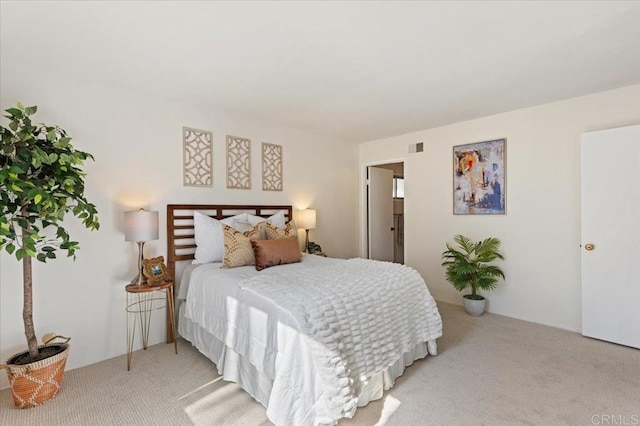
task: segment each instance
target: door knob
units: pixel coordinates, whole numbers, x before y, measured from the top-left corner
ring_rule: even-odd
[[[587,243],[586,245],[585,243],[585,248],[587,251],[591,251],[595,249],[595,245],[592,243]]]

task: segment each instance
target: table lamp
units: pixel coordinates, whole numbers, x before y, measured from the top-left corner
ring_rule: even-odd
[[[316,210],[312,209],[306,209],[298,212],[298,226],[306,230],[305,252],[308,252],[309,240],[309,229],[316,229]]]
[[[158,212],[154,211],[147,211],[141,209],[138,211],[125,212],[124,222],[125,228],[125,241],[133,241],[137,243],[139,248],[138,259],[138,273],[133,279],[130,284],[137,285],[142,285],[146,283],[146,278],[142,272],[143,247],[146,241],[156,240],[159,238],[158,219]]]

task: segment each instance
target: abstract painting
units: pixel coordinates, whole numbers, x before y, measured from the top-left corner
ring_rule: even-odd
[[[473,214],[504,215],[506,211],[506,193],[505,189],[506,175],[505,163],[506,145],[506,138],[463,145],[453,147],[453,166],[454,170],[453,185],[454,214]]]

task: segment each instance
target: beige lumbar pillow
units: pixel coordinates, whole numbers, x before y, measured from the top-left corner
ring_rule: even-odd
[[[286,225],[283,229],[275,226],[268,222],[266,224],[266,231],[267,239],[274,240],[291,237],[298,237],[297,228],[295,221],[291,220]]]
[[[255,263],[254,255],[251,243],[251,239],[260,239],[260,227],[256,226],[244,232],[239,232],[227,225],[223,224],[224,242],[224,258],[221,268],[232,268],[241,266],[252,265]]]

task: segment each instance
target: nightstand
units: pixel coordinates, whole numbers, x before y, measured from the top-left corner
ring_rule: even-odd
[[[139,325],[143,348],[147,350],[151,315],[154,310],[167,309],[167,317],[172,319],[169,328],[175,337],[175,319],[173,282],[166,282],[157,286],[141,285],[126,285],[125,289],[127,293],[126,313],[127,317],[127,370],[130,370],[133,349],[136,329]],[[174,344],[175,352],[177,355],[177,339],[174,339]],[[159,293],[164,293],[164,297],[158,294]]]

